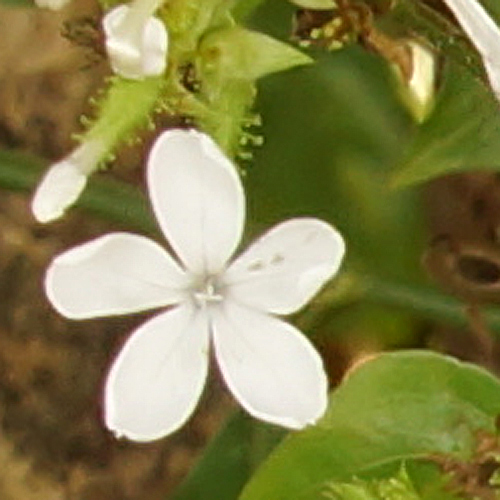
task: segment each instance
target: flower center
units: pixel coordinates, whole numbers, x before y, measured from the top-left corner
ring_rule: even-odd
[[[193,297],[196,304],[201,307],[211,303],[221,302],[223,298],[221,287],[216,277],[212,276],[205,276],[195,280],[193,286]]]

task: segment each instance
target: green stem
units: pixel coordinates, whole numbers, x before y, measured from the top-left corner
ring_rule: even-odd
[[[108,178],[104,179],[95,176],[89,180],[89,185],[76,205],[85,209],[107,220],[122,224],[126,224],[128,228],[132,228],[149,233],[157,231],[150,209],[141,191],[129,185]],[[44,162],[37,158],[17,152],[9,151],[0,151],[0,187],[13,191],[21,191],[28,192],[33,191],[40,180],[44,170]]]
[[[353,295],[353,301],[363,300],[373,303],[412,311],[424,317],[461,326],[468,325],[465,309],[466,304],[453,297],[443,294],[429,286],[401,283],[377,277],[368,277],[352,276],[351,285],[346,284],[345,296]],[[127,184],[109,179],[93,178],[77,205],[103,218],[143,232],[151,233],[157,231],[151,212],[143,195],[139,190]],[[0,151],[0,188],[16,191],[32,191],[41,177],[43,170],[43,162],[36,158],[16,152],[8,151]],[[331,309],[339,300],[339,283],[336,279],[311,305],[318,314]],[[485,318],[490,328],[500,334],[500,309],[489,306],[484,308]]]
[[[466,309],[467,304],[454,297],[444,294],[430,287],[420,285],[399,283],[378,278],[372,277],[367,280],[367,284],[363,296],[364,300],[371,302],[414,311],[425,317],[450,323],[460,326],[468,326],[468,319]],[[491,329],[500,335],[500,308],[486,305],[483,309],[486,322]]]

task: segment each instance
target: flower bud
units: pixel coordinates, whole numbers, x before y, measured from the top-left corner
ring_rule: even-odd
[[[165,70],[167,61],[168,39],[168,34],[163,22],[152,16],[158,6],[158,0],[136,0],[128,5],[121,5],[108,12],[103,19],[103,27],[106,38],[105,43],[111,66],[115,73],[125,78],[132,79],[142,79],[146,77],[161,75]]]
[[[408,107],[416,121],[420,123],[424,121],[430,113],[434,102],[436,73],[436,63],[434,54],[421,43],[414,41],[406,42],[411,54],[411,73],[409,79],[406,83],[406,96],[405,100]]]
[[[103,153],[103,149],[100,143],[95,141],[90,141],[80,145],[73,153],[50,167],[38,187],[32,201],[32,211],[35,218],[42,223],[50,222],[61,217],[68,207],[72,205],[78,199],[86,184],[88,175],[95,170]]]

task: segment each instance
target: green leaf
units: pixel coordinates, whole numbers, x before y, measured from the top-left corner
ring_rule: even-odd
[[[231,10],[232,17],[238,22],[242,22],[261,4],[266,0],[236,0]]]
[[[465,68],[457,64],[449,63],[444,70],[443,86],[438,96],[435,109],[428,120],[421,126],[392,180],[395,186],[405,186],[429,180],[438,176],[459,171],[485,169],[500,170],[500,105],[486,85]]]
[[[282,437],[286,431],[260,423],[243,413],[239,412],[229,419],[224,427],[208,447],[197,464],[173,496],[171,500],[234,500],[238,496],[251,474],[259,463],[263,460]]]
[[[250,167],[245,178],[251,213],[254,219],[268,224],[292,216],[312,215],[326,219],[338,228],[347,239],[349,264],[397,278],[421,275],[419,251],[421,234],[420,216],[417,198],[413,193],[394,192],[387,184],[387,176],[391,167],[400,156],[413,128],[411,120],[402,109],[391,87],[391,74],[382,61],[357,49],[350,49],[319,57],[316,64],[265,78],[260,86],[259,108],[262,112],[264,145],[255,154],[255,164]]]
[[[204,38],[199,51],[205,75],[209,74],[212,68],[225,79],[229,78],[239,80],[254,81],[266,75],[288,69],[297,66],[312,63],[311,58],[293,47],[264,34],[236,26],[217,30],[209,34]]]
[[[321,498],[326,486],[334,482],[351,482],[357,477],[366,480],[392,477],[404,463],[416,468],[410,474],[417,490],[425,498],[438,498],[432,488],[440,479],[437,456],[465,464],[480,447],[480,433],[496,434],[495,420],[500,411],[500,382],[487,372],[473,365],[459,362],[451,358],[430,352],[409,351],[382,355],[356,368],[333,393],[326,416],[315,426],[290,436],[274,451],[244,490],[240,500],[315,500]],[[426,467],[434,474],[433,484],[429,483],[430,474],[422,474]],[[441,499],[450,498],[442,492]]]
[[[331,498],[337,500],[421,500],[422,497],[416,492],[411,480],[403,463],[397,474],[392,477],[368,481],[355,478],[351,483],[335,482],[329,483],[325,489],[325,497]]]

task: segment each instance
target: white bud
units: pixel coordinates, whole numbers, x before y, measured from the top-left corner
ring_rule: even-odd
[[[108,12],[103,19],[103,27],[106,38],[105,43],[111,66],[115,73],[125,78],[134,79],[142,79],[149,76],[156,76],[162,74],[165,70],[167,61],[168,39],[167,31],[163,23],[152,15],[157,7],[157,0],[137,0],[129,5],[121,5]]]
[[[66,210],[78,199],[86,184],[88,175],[95,170],[103,151],[100,143],[91,141],[83,144],[67,157],[61,161],[51,166],[43,178],[36,191],[32,201],[32,211],[35,218],[42,223],[50,222],[62,216]]]
[[[436,63],[434,54],[430,50],[420,43],[415,41],[411,41],[407,43],[411,51],[412,61],[412,69],[411,76],[408,82],[408,89],[410,93],[411,107],[414,116],[418,122],[423,122],[431,110],[434,99],[435,91],[436,69]]]

